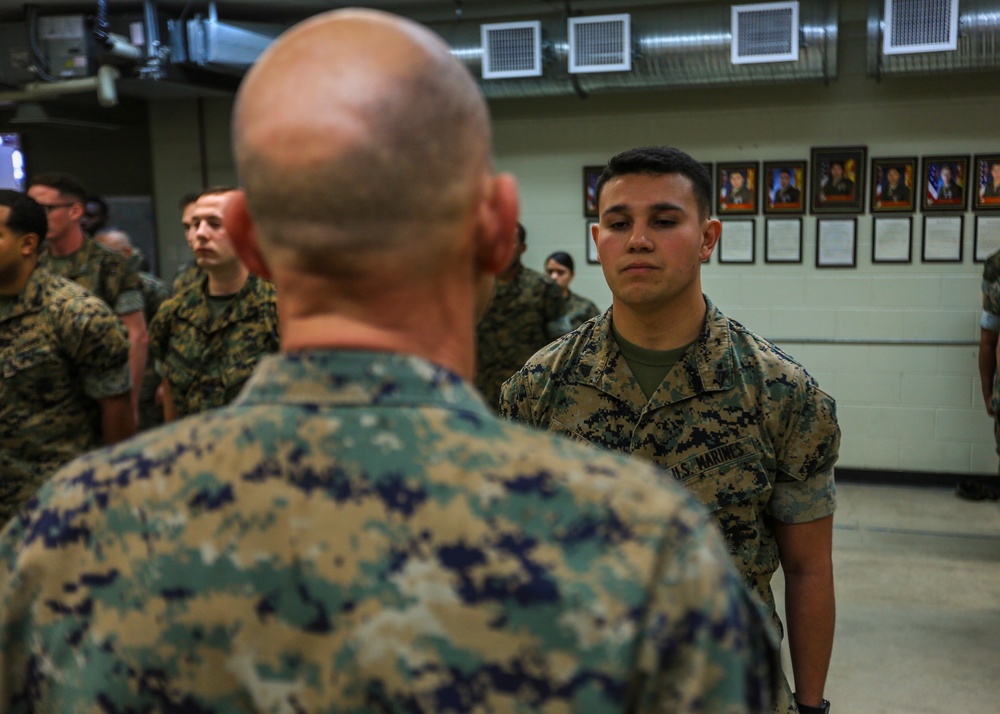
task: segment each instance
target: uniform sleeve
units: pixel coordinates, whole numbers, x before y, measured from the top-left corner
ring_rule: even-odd
[[[141,281],[135,268],[129,264],[127,260],[116,254],[112,254],[105,272],[106,276],[105,294],[115,313],[121,315],[143,310],[144,304]]]
[[[89,397],[98,400],[126,393],[132,388],[128,361],[129,343],[126,329],[120,319],[98,298],[89,296],[75,303],[68,322],[67,332],[64,336],[67,351],[77,373],[83,382],[85,392]]]
[[[980,320],[980,326],[984,329],[996,332],[1000,332],[1000,281],[996,281],[983,285],[983,311]]]
[[[149,358],[157,375],[163,378],[163,363],[166,358],[170,333],[170,324],[172,315],[173,297],[171,299],[163,303],[148,327],[148,348]]]
[[[530,363],[516,372],[502,384],[500,391],[499,406],[499,414],[501,418],[524,423],[537,428],[546,428],[535,417],[535,411],[532,407],[535,401],[531,395],[532,378],[528,372]]]
[[[742,584],[718,532],[693,501],[668,529],[660,559],[664,566],[655,584],[639,651],[638,669],[632,681],[645,684],[631,694],[637,712],[682,712],[692,711],[737,713],[770,712],[776,695],[780,669],[778,635],[756,598]]]
[[[797,377],[798,389],[795,393],[789,424],[782,434],[782,443],[776,446],[776,479],[768,508],[768,514],[785,523],[802,523],[814,521],[832,514],[835,509],[834,465],[838,459],[841,433],[837,422],[834,400],[818,387],[816,381],[800,368]]]

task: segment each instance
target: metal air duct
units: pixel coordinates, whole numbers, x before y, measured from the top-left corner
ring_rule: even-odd
[[[931,74],[960,71],[994,70],[1000,67],[1000,0],[962,0],[959,4],[959,18],[957,50],[951,51],[885,55],[883,51],[883,34],[886,30],[885,9],[885,0],[870,0],[867,28],[868,34],[868,75],[879,80],[882,76]]]
[[[799,10],[799,61],[756,64],[732,64],[731,4],[676,6],[631,11],[632,71],[581,75],[568,73],[569,44],[566,17],[542,18],[543,48],[543,77],[482,80],[482,48],[479,24],[474,22],[429,26],[440,34],[451,47],[454,55],[477,77],[487,98],[536,97],[618,91],[813,81],[828,81],[837,75],[837,3],[833,0],[802,0]],[[625,12],[616,5],[615,12]]]

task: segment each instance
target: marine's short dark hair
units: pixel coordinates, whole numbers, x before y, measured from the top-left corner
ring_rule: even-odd
[[[191,204],[196,202],[201,194],[201,191],[192,191],[194,192],[189,192],[182,195],[178,202],[178,208],[182,210]]]
[[[519,221],[517,224],[517,236],[519,244],[524,245],[526,244],[526,230],[522,224]]]
[[[29,188],[38,185],[44,186],[58,191],[63,196],[74,199],[78,203],[85,204],[88,198],[89,193],[83,185],[75,177],[64,173],[51,172],[40,174],[32,178],[29,184]]]
[[[33,233],[39,237],[39,247],[45,238],[48,228],[47,216],[41,205],[24,193],[8,189],[0,189],[0,206],[6,207],[10,209],[6,224],[11,231],[18,235]]]
[[[549,255],[545,262],[546,265],[550,259],[567,268],[572,272],[575,272],[574,261],[571,255],[564,251],[556,251]]]
[[[608,181],[623,175],[644,174],[656,175],[679,174],[686,177],[691,183],[700,218],[704,219],[708,217],[711,211],[712,199],[711,178],[705,166],[677,148],[664,146],[650,146],[634,148],[620,153],[611,158],[598,180],[595,191],[595,197],[598,202],[603,188]]]
[[[95,195],[91,195],[86,198],[86,204],[94,203],[98,205],[102,213],[106,215],[108,214],[109,208],[107,203],[102,197]]]

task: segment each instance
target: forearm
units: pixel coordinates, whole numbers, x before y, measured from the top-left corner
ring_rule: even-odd
[[[130,396],[127,392],[120,395],[99,400],[101,415],[101,426],[102,440],[105,445],[110,445],[131,437],[135,431],[135,425]]]
[[[164,416],[164,421],[168,423],[174,421],[177,417],[176,408],[173,399],[169,383],[165,378],[161,383],[163,412]]]
[[[1000,340],[1000,333],[985,329],[981,329],[980,344],[978,358],[978,362],[982,392],[987,411],[992,414],[992,400],[993,382],[997,364],[997,351]]]
[[[132,388],[131,399],[134,410],[138,405],[139,395],[145,371],[148,346],[148,336],[143,315],[140,311],[122,317],[127,329],[130,344],[129,353],[129,364],[132,381]]]
[[[785,572],[785,602],[788,638],[797,700],[809,706],[819,706],[822,700],[833,644],[835,624],[835,602],[832,563],[827,563],[828,567],[817,572],[795,573]]]

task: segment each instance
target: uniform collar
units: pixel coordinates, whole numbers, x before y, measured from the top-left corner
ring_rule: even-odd
[[[472,418],[491,419],[495,417],[472,386],[455,373],[415,356],[384,352],[340,350],[311,350],[268,356],[261,361],[235,404],[242,405],[283,404],[289,405],[414,407],[433,406],[466,413]]]
[[[648,401],[648,408],[653,409],[684,400],[705,392],[719,391],[731,388],[736,367],[727,318],[705,297],[707,307],[705,321],[700,335],[674,367]],[[595,320],[589,335],[580,350],[580,356],[568,377],[569,381],[590,386],[600,391],[633,404],[645,404],[647,401],[625,360],[611,330],[612,308]]]
[[[264,290],[265,282],[251,273],[244,284],[232,299],[231,305],[215,320],[208,305],[207,287],[208,275],[203,275],[199,282],[183,293],[187,297],[178,308],[178,315],[208,332],[214,332],[230,325],[244,322],[256,315],[261,306],[259,301],[253,299],[253,295]]]
[[[17,299],[3,320],[7,320],[27,314],[40,311],[44,306],[44,297],[46,293],[46,279],[50,274],[40,266],[36,265],[24,287],[18,295]]]

